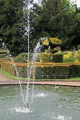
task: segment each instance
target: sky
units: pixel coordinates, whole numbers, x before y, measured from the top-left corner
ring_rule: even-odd
[[[70,0],[73,1],[77,3],[77,7],[80,7],[80,0]]]
[[[77,7],[80,7],[80,0],[71,0],[72,1],[76,2],[74,1],[76,1],[77,5]],[[39,0],[33,0],[37,2]]]

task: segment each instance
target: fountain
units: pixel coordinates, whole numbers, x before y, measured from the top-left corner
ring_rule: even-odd
[[[12,55],[10,55],[11,59],[14,64],[15,69],[19,82],[20,88],[17,86],[0,86],[0,118],[4,120],[25,120],[25,119],[30,120],[67,120],[79,120],[80,108],[79,109],[80,101],[80,88],[71,88],[65,87],[67,88],[62,87],[44,86],[35,86],[35,89],[34,86],[35,74],[36,66],[35,62],[36,60],[36,56],[40,50],[41,48],[40,41],[43,41],[43,39],[40,39],[36,46],[34,50],[34,54],[32,59],[32,64],[30,64],[29,59],[29,37],[30,23],[29,19],[30,11],[30,7],[28,10],[28,29],[27,33],[28,37],[28,59],[27,64],[28,62],[27,71],[27,76],[28,80],[27,89],[25,84],[24,86],[21,85],[21,81],[19,80],[19,76],[14,62],[11,56]],[[29,85],[31,74],[31,70],[33,67],[33,85],[31,86]],[[21,106],[22,102],[23,101],[23,106]],[[8,51],[9,55],[11,53]],[[22,95],[22,100],[21,102],[21,97]],[[24,93],[26,93],[25,97],[24,94]],[[33,102],[33,98],[34,100],[34,105]],[[20,95],[19,93],[21,93],[21,96]],[[30,0],[29,3],[30,5]]]

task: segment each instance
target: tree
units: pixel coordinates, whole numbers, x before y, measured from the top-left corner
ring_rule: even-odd
[[[32,22],[33,29],[32,34],[32,39],[34,39],[35,43],[37,42],[40,37],[56,37],[62,40],[63,42],[63,46],[67,47],[69,42],[71,45],[71,40],[72,42],[74,38],[75,40],[74,32],[74,28],[75,30],[77,25],[75,17],[76,8],[76,5],[72,4],[71,4],[69,0],[42,0],[42,4],[40,6],[36,4],[33,9],[33,14],[35,15],[34,18],[35,18]],[[37,11],[39,12],[36,12]]]
[[[79,46],[80,44],[80,8],[76,8],[76,12],[75,17],[76,26],[74,30],[75,40],[74,38],[72,42],[73,44],[77,49],[78,44]]]
[[[24,51],[24,45],[25,45],[23,40],[24,30],[24,29],[23,25],[24,27],[23,12],[23,0],[16,0],[18,1],[14,0],[0,0],[0,37],[6,45],[8,49],[9,49],[12,54],[16,55],[20,53],[22,51]]]

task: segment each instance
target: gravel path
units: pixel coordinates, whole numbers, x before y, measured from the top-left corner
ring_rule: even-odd
[[[58,81],[52,82],[53,81],[49,82],[51,81],[44,82],[46,81],[41,82],[43,81],[39,82],[35,81],[34,84],[37,85],[53,85],[57,86],[55,85],[62,86],[69,86],[80,87],[80,82],[56,82]],[[19,82],[20,81],[16,80],[9,79],[5,77],[0,74],[0,85],[19,85]],[[27,84],[27,82],[25,81],[21,81],[22,84]],[[30,84],[33,84],[31,81]]]

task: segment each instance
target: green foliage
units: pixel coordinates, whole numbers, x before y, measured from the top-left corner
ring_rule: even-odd
[[[50,46],[52,49],[53,45],[55,46],[63,44],[62,43],[62,41],[60,39],[56,38],[45,38],[47,39],[43,41],[42,45],[45,46]]]
[[[62,49],[58,46],[53,49],[56,50],[60,51]]]
[[[4,49],[0,49],[0,54],[7,54],[8,52],[8,51]]]
[[[21,63],[27,63],[28,53],[22,53],[20,54],[14,58],[14,62]],[[28,54],[30,55],[30,60],[32,58],[33,54],[32,53]]]
[[[11,57],[8,55],[4,57],[3,56],[3,60],[7,61],[11,61]]]
[[[77,50],[80,50],[80,45],[78,45],[77,48]]]
[[[40,61],[43,62],[50,62],[61,63],[63,60],[63,54],[61,53],[57,54],[59,53],[50,54],[52,53],[41,53],[40,56]]]
[[[70,0],[42,0],[42,4],[39,6],[38,4],[34,5],[32,13],[33,13],[34,17],[33,21],[31,23],[33,29],[32,30],[32,37],[31,39],[33,40],[32,45],[36,45],[35,44],[38,40],[40,37],[44,37],[46,36],[51,37],[49,36],[53,37],[56,37],[61,39],[62,41],[62,48],[65,49],[70,49],[74,46],[78,45],[80,42],[80,30],[79,25],[80,27],[80,22],[79,15],[77,15],[77,12],[80,13],[80,11],[74,3],[70,2]],[[35,38],[35,42],[34,40]],[[77,39],[77,43],[76,41]],[[37,11],[39,12],[36,12]]]
[[[24,27],[23,12],[23,1],[21,0],[16,0],[18,1],[14,0],[0,0],[0,37],[6,45],[8,49],[9,49],[11,53],[15,55],[20,53],[24,48],[24,44],[22,43],[24,43],[22,38],[24,33],[24,29],[23,25]]]
[[[15,62],[18,63],[16,62],[21,63],[26,63],[27,61],[27,53],[22,53],[20,54],[14,58],[14,62]]]
[[[72,56],[72,52],[65,52],[67,53],[63,55],[63,62],[74,62],[72,60],[73,54]]]
[[[80,65],[71,65],[70,68],[70,77],[79,77],[80,75]]]
[[[8,51],[4,49],[0,49],[0,58],[2,58],[4,60],[8,61],[9,60],[10,61],[11,60],[11,56],[9,52]]]
[[[28,77],[27,76],[27,66],[18,66],[16,67],[19,75],[19,77],[24,78]],[[16,75],[16,74],[15,73],[15,75]]]
[[[69,51],[65,51],[64,53],[63,51],[63,62],[80,62],[80,51],[72,51],[74,52]]]
[[[55,53],[59,51],[56,49],[46,49],[45,52],[48,53]]]
[[[35,78],[38,79],[64,79],[69,78],[69,66],[54,66],[50,67],[37,67],[36,69]]]
[[[76,8],[78,7],[73,3],[70,2],[70,0],[42,0],[42,4],[37,4],[35,3],[33,4],[33,0],[31,0],[31,5],[32,3],[33,5],[33,8],[31,8],[30,15],[30,51],[32,50],[33,52],[34,47],[38,41],[39,38],[47,36],[47,37],[51,36],[52,37],[60,38],[62,41],[62,46],[60,46],[64,49],[70,49],[75,46],[76,47],[79,43],[80,45],[80,8]],[[0,37],[6,45],[7,47],[11,53],[12,54],[16,56],[17,55],[20,53],[27,51],[27,36],[24,35],[25,31],[25,26],[27,26],[27,9],[26,11],[24,10],[23,12],[23,6],[25,9],[25,4],[23,4],[24,0],[0,0]],[[28,0],[25,2],[28,3]],[[25,13],[23,13],[24,11]],[[25,16],[23,15],[25,14]]]
[[[4,49],[0,49],[0,58],[4,58],[4,57],[8,56],[8,51]]]

